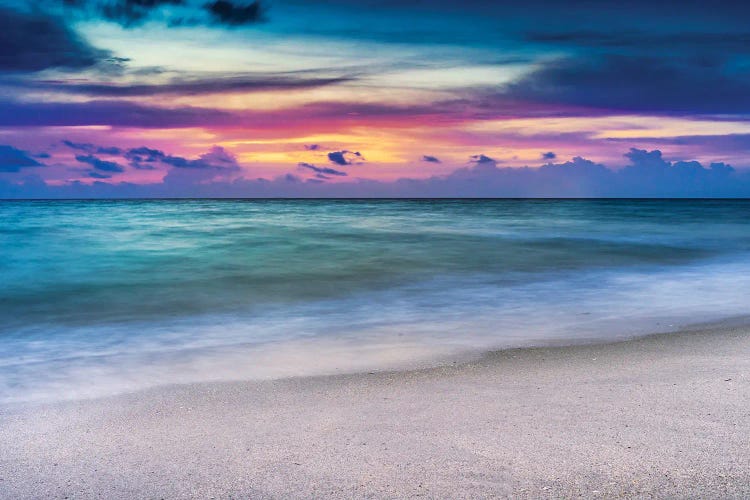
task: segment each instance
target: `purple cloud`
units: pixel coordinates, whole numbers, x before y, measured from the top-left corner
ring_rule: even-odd
[[[124,155],[132,167],[143,170],[150,170],[154,168],[154,164],[161,164],[181,169],[215,169],[235,170],[239,168],[235,157],[221,147],[215,146],[207,153],[200,156],[196,159],[189,159],[182,157],[168,154],[163,151],[143,146],[127,150]]]
[[[110,174],[105,174],[95,171],[89,171],[88,173],[87,171],[87,176],[92,178],[99,179],[108,179],[112,177]]]
[[[13,127],[40,126],[78,126],[101,125],[149,128],[180,128],[232,124],[237,122],[236,116],[226,112],[210,109],[186,107],[178,108],[160,108],[140,105],[124,101],[100,101],[57,103],[0,101],[0,126]]]
[[[18,172],[22,169],[29,167],[40,167],[44,165],[33,158],[31,154],[25,151],[21,150],[9,145],[0,145],[0,173],[5,172],[9,172],[13,173]]]
[[[116,147],[110,147],[96,146],[90,143],[79,143],[67,140],[63,140],[62,143],[66,146],[74,150],[77,150],[92,154],[119,155],[123,153],[123,149]]]
[[[364,160],[363,156],[360,152],[356,152],[345,150],[340,151],[330,152],[326,155],[330,161],[336,164],[343,166],[357,164]]]
[[[118,173],[125,171],[123,167],[115,162],[103,160],[93,155],[76,155],[76,160],[82,163],[88,164],[97,170],[105,172]]]
[[[460,168],[449,174],[422,179],[401,179],[391,182],[358,179],[347,182],[327,183],[318,178],[304,180],[291,173],[272,179],[228,179],[221,174],[228,170],[172,168],[161,183],[138,185],[130,183],[97,183],[90,185],[75,182],[59,186],[48,185],[38,176],[29,177],[19,182],[0,180],[0,198],[171,197],[463,197],[750,197],[750,172],[737,170],[723,163],[702,164],[696,161],[669,161],[658,151],[631,149],[626,155],[629,164],[616,170],[578,156],[564,163],[549,163],[540,167],[502,167],[486,162]],[[213,156],[224,156],[221,152],[215,151]]]
[[[494,166],[497,162],[496,160],[483,154],[479,154],[477,155],[472,155],[470,158],[470,162],[474,163],[478,165],[489,165]]]
[[[311,170],[314,172],[327,176],[327,175],[340,176],[345,176],[349,175],[346,172],[337,170],[332,168],[324,167],[319,167],[309,163],[302,162],[298,164],[298,167],[305,169]]]

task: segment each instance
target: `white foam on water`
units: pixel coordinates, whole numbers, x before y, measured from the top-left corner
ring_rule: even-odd
[[[750,309],[750,261],[743,259],[657,270],[598,271],[552,276],[532,283],[509,286],[495,283],[496,276],[444,277],[395,289],[357,294],[347,298],[276,307],[257,315],[211,315],[159,322],[147,322],[71,328],[44,325],[6,335],[0,348],[0,402],[45,401],[97,397],[167,384],[280,378],[405,368],[439,362],[492,349],[541,345],[616,340],[651,333],[674,331],[686,325],[747,314]]]

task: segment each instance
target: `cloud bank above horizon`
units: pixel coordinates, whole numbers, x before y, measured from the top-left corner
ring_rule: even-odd
[[[743,2],[630,2],[627,9],[603,3],[530,0],[522,5],[510,1],[422,2],[248,0],[0,0],[0,157],[0,197],[225,196],[749,196],[746,173],[750,167],[750,31],[746,26],[750,5]]]
[[[74,158],[87,166],[86,173],[95,181],[88,183],[77,181],[51,185],[32,170],[43,166],[28,153],[8,146],[0,146],[0,171],[22,160],[30,173],[15,183],[0,181],[0,198],[15,199],[189,197],[235,198],[336,197],[361,198],[574,197],[662,198],[667,197],[750,197],[750,171],[738,171],[724,163],[702,164],[696,161],[669,161],[663,158],[661,151],[632,149],[623,156],[629,161],[623,168],[614,169],[579,156],[560,163],[549,162],[538,167],[499,166],[495,159],[482,154],[470,157],[468,164],[447,174],[421,178],[402,178],[392,181],[358,179],[328,184],[330,178],[349,176],[347,171],[305,163],[298,164],[298,173],[288,173],[272,178],[233,178],[230,174],[240,169],[234,156],[218,146],[192,160],[145,147],[123,150],[86,144],[69,143],[69,148],[87,152]],[[126,163],[128,168],[152,170],[161,165],[168,165],[168,173],[161,181],[152,183],[106,182],[115,173],[124,171]],[[122,162],[104,160],[91,152],[120,157]]]

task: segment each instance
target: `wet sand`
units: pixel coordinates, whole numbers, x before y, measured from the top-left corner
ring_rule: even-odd
[[[382,498],[425,497],[439,498],[516,497],[750,497],[750,328],[726,325],[701,330],[653,336],[612,344],[508,350],[490,353],[476,360],[420,370],[263,381],[170,386],[106,398],[51,404],[0,406],[0,498]]]

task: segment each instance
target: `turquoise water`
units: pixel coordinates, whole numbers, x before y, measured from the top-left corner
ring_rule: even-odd
[[[388,368],[491,348],[610,339],[673,329],[685,324],[747,314],[750,301],[750,201],[455,200],[417,201],[282,200],[264,201],[216,200],[157,201],[0,201],[0,401],[88,397],[171,383],[263,378]]]

